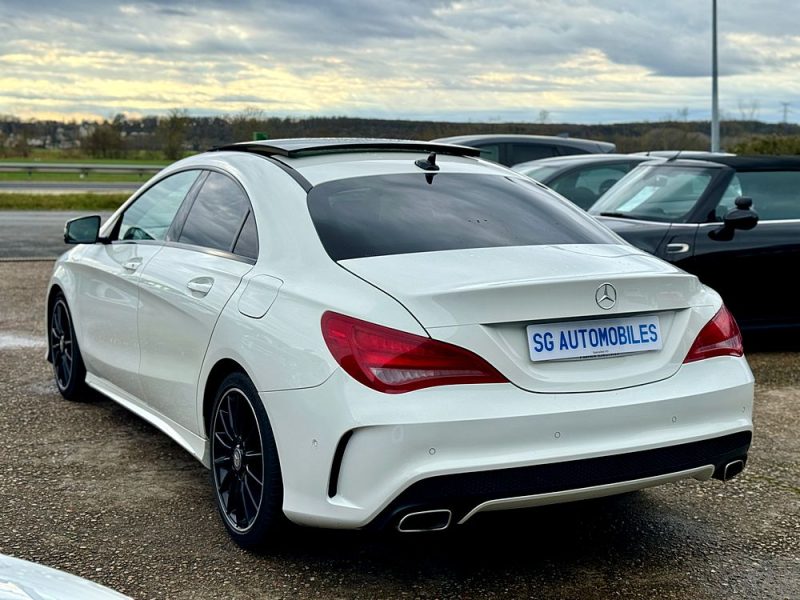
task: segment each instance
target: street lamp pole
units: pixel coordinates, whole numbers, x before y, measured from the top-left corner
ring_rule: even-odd
[[[712,105],[711,128],[711,152],[720,152],[720,131],[719,120],[718,97],[718,66],[717,43],[717,0],[712,0]]]

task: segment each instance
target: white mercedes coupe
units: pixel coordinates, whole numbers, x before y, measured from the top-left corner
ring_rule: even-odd
[[[319,527],[395,529],[405,532],[441,530],[467,522],[480,512],[535,506],[614,494],[683,479],[728,479],[743,470],[752,437],[753,377],[743,354],[740,330],[717,294],[686,273],[631,246],[557,194],[519,174],[478,157],[477,150],[442,143],[367,139],[296,139],[234,144],[182,160],[157,174],[101,227],[97,215],[68,222],[64,241],[77,245],[57,260],[47,294],[48,357],[63,397],[80,401],[92,387],[161,429],[209,468],[221,519],[234,540],[249,549],[274,542],[286,521]]]

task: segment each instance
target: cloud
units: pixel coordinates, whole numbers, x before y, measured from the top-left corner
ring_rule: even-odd
[[[695,118],[707,116],[710,66],[710,6],[691,0],[646,3],[639,0],[510,0],[501,4],[490,0],[393,0],[231,0],[224,2],[176,0],[112,3],[95,0],[5,0],[0,6],[0,113],[14,112],[26,116],[60,111],[85,114],[91,104],[101,117],[113,112],[162,113],[176,106],[203,113],[237,111],[251,104],[277,114],[357,114],[405,117],[436,114],[459,119],[486,117],[534,119],[541,108],[551,111],[553,119],[611,120],[625,114],[657,119],[686,105]],[[783,0],[729,0],[720,4],[721,101],[734,109],[742,98],[759,100],[766,117],[777,118],[779,101],[800,101],[800,87],[794,75],[800,65],[800,36]]]

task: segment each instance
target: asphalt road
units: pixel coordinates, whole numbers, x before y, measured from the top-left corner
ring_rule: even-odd
[[[756,435],[746,473],[728,483],[687,481],[620,497],[554,507],[482,515],[452,534],[382,535],[294,528],[270,553],[254,556],[230,542],[215,511],[207,472],[175,443],[113,402],[99,397],[80,403],[63,401],[53,385],[49,365],[43,359],[43,297],[50,263],[0,263],[0,481],[0,552],[70,571],[139,598],[201,599],[308,598],[470,598],[605,599],[612,598],[707,599],[800,599],[800,354],[754,354],[749,357],[757,378]]]
[[[0,260],[4,259],[25,257],[38,258],[55,258],[70,248],[63,241],[64,224],[69,219],[87,214],[86,212],[60,211],[0,211]],[[98,212],[104,220],[112,213],[109,212]]]
[[[0,193],[11,193],[16,192],[25,193],[48,194],[81,193],[123,193],[132,194],[141,186],[134,182],[57,182],[35,181],[0,181]]]

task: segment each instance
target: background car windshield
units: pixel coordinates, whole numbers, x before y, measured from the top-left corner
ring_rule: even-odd
[[[572,205],[552,196],[532,182],[521,178],[479,174],[427,174],[419,173],[361,177],[332,181],[313,188],[308,197],[309,210],[319,236],[328,254],[335,260],[373,256],[471,248],[557,244],[619,243],[617,239]]]
[[[695,205],[698,199],[703,195],[715,173],[716,169],[672,166],[639,166],[621,180],[592,206],[589,212],[596,215],[618,216],[670,222],[682,220]]]

